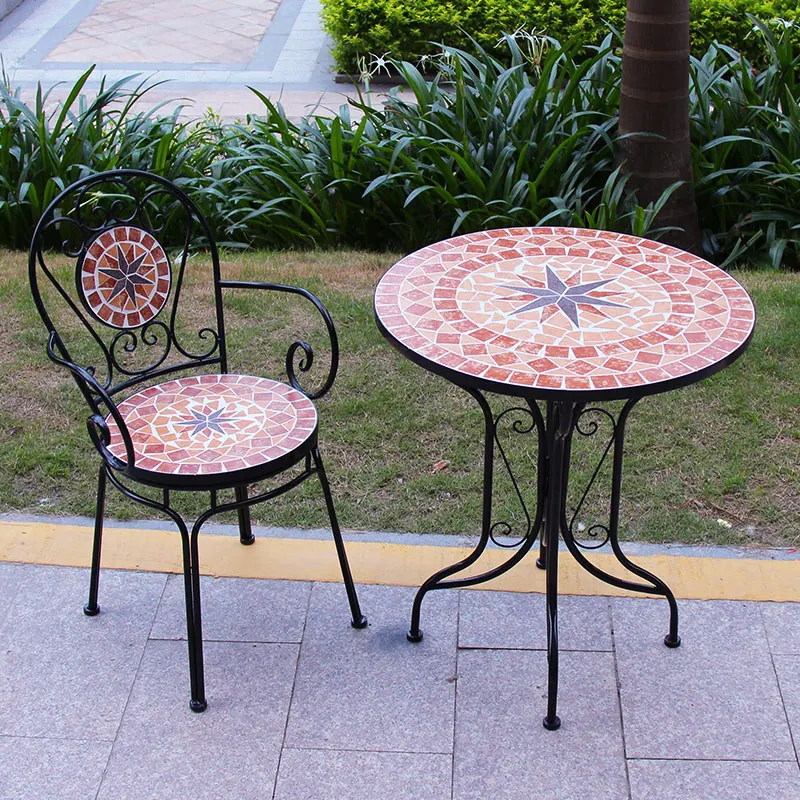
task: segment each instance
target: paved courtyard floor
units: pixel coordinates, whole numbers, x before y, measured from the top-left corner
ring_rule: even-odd
[[[186,105],[185,116],[200,117],[209,107],[226,119],[259,113],[263,105],[247,87],[253,86],[273,100],[280,100],[290,117],[297,118],[316,108],[332,111],[356,93],[353,87],[335,83],[329,40],[320,25],[320,0],[26,0],[0,23],[0,54],[11,83],[30,97],[38,81],[46,88],[63,81],[53,97],[62,97],[88,66],[96,65],[92,86],[104,75],[109,82],[135,74],[169,83],[148,93],[151,104],[178,98]]]
[[[800,603],[680,599],[682,647],[671,651],[662,645],[668,610],[663,600],[602,596],[599,584],[587,594],[563,596],[560,606],[561,642],[560,731],[543,730],[546,679],[544,596],[538,591],[448,591],[431,594],[423,607],[424,640],[415,646],[405,639],[414,588],[376,583],[359,585],[360,601],[371,624],[364,630],[351,629],[343,586],[324,578],[335,559],[331,542],[302,537],[272,551],[262,530],[254,547],[242,548],[232,530],[201,539],[201,559],[207,572],[238,563],[244,575],[269,562],[272,575],[305,570],[310,580],[204,576],[202,580],[208,711],[199,715],[190,712],[181,577],[136,567],[155,567],[154,541],[165,559],[178,559],[177,534],[152,530],[107,530],[109,562],[130,567],[102,571],[99,617],[83,616],[89,573],[83,568],[9,561],[26,552],[37,559],[80,563],[88,558],[89,527],[0,525],[0,798],[7,800],[272,798],[290,800],[796,800],[800,797]],[[374,566],[411,576],[441,549],[449,561],[454,548],[353,541],[349,544],[356,581],[377,580]],[[783,582],[785,596],[796,598],[798,561],[760,563],[763,586],[729,586],[752,559],[738,559],[704,590],[710,597],[762,591],[766,596]],[[696,572],[698,559],[667,555],[673,574]]]

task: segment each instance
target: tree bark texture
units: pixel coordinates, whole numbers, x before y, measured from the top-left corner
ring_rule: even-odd
[[[634,190],[641,205],[657,200],[665,189],[678,180],[688,182],[674,193],[657,220],[657,226],[677,226],[684,230],[666,234],[663,240],[694,253],[700,253],[700,236],[692,173],[689,122],[689,52],[690,0],[628,0],[623,53],[619,132],[627,137],[620,141],[620,155],[625,164],[623,168],[630,176],[629,187]]]

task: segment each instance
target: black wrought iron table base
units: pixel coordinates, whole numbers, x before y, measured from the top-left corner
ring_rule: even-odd
[[[566,400],[551,400],[544,404],[544,413],[535,400],[529,400],[526,405],[507,409],[495,417],[484,394],[477,389],[465,388],[479,403],[484,416],[485,426],[482,526],[479,542],[471,554],[464,559],[435,573],[422,584],[414,600],[408,640],[421,642],[420,618],[422,601],[429,591],[474,586],[498,577],[519,563],[539,540],[537,565],[546,571],[548,687],[547,713],[543,722],[545,729],[554,730],[560,727],[557,706],[559,660],[558,639],[558,563],[560,538],[580,566],[602,581],[616,587],[665,597],[669,606],[669,630],[664,640],[665,646],[679,647],[677,603],[671,590],[661,579],[629,560],[622,551],[618,537],[624,435],[627,418],[638,398],[627,400],[616,419],[604,407]],[[504,563],[480,574],[462,578],[452,577],[467,569],[479,559],[490,541],[506,548],[510,545],[497,539],[500,533],[510,531],[506,522],[492,522],[492,502],[495,447],[506,467],[527,519],[527,531],[513,546],[516,550]],[[498,428],[506,418],[513,419],[512,428],[516,433],[536,433],[538,440],[537,505],[534,520],[530,517],[498,434]],[[569,519],[566,506],[573,438],[576,433],[586,436],[596,435],[600,427],[599,418],[610,422],[612,430],[601,459],[577,507]],[[609,453],[612,459],[611,489],[608,525],[598,524],[590,528],[591,543],[580,541],[573,535],[576,519]],[[584,550],[595,550],[608,544],[618,562],[641,581],[625,580],[602,570],[585,555]]]

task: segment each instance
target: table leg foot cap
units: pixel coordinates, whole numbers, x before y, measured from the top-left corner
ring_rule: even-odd
[[[191,700],[189,706],[191,710],[196,713],[200,713],[205,711],[207,707],[207,703],[206,700]]]
[[[97,605],[93,607],[88,604],[83,607],[83,611],[86,616],[95,616],[99,613],[100,609]]]
[[[547,717],[544,718],[543,723],[544,728],[548,730],[556,730],[560,728],[561,724],[560,718],[556,715],[552,720]]]
[[[367,627],[368,623],[367,616],[361,615],[358,620],[352,620],[351,625],[353,628],[360,629]]]
[[[407,634],[407,640],[411,642],[416,643],[422,641],[423,637],[423,632],[420,630],[416,632],[409,631]]]
[[[676,648],[680,646],[681,642],[681,637],[677,635],[673,639],[670,634],[667,634],[664,639],[664,643],[667,647],[672,648]]]

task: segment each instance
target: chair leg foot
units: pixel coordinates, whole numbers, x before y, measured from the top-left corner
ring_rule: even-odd
[[[354,628],[359,629],[367,628],[368,622],[367,617],[362,614],[358,620],[353,619],[351,622],[351,626]]]
[[[550,730],[555,730],[559,729],[561,725],[561,721],[559,716],[555,715],[552,719],[546,716],[543,720],[543,725],[545,729]]]
[[[416,631],[409,631],[406,637],[409,642],[417,643],[422,641],[423,637],[423,633],[420,629]]]
[[[98,615],[100,610],[99,605],[92,606],[87,603],[83,608],[84,615],[92,617]]]
[[[667,634],[664,639],[664,643],[667,647],[672,648],[676,648],[680,646],[681,642],[681,638],[677,635],[673,638],[671,634]]]
[[[204,700],[194,700],[194,699],[190,701],[189,706],[191,710],[196,713],[201,713],[205,711],[207,707],[207,702]]]

